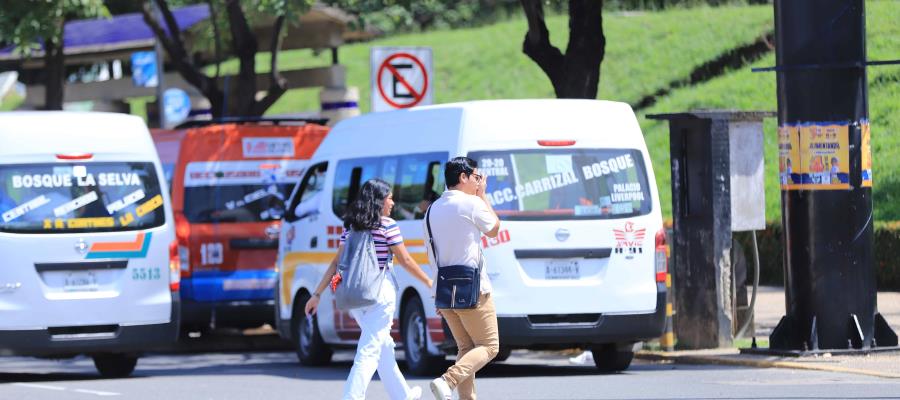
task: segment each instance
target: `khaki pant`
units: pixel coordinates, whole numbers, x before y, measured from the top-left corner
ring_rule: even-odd
[[[499,341],[496,312],[492,297],[488,294],[481,294],[477,308],[471,309],[441,309],[440,311],[447,323],[458,346],[458,353],[456,363],[448,369],[442,377],[447,382],[451,389],[456,389],[460,400],[475,400],[475,374],[496,356],[499,350]]]

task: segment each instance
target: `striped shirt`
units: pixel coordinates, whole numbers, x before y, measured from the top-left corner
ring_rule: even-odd
[[[376,253],[378,260],[379,266],[383,269],[387,263],[390,254],[389,247],[403,243],[403,238],[396,221],[388,217],[382,217],[381,221],[382,225],[380,228],[371,230],[374,241]],[[340,245],[344,244],[349,234],[350,230],[344,230],[340,240]]]

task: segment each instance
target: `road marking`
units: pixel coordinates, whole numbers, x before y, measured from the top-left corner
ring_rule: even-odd
[[[56,391],[67,391],[67,390],[85,394],[90,394],[98,396],[120,396],[122,393],[99,391],[87,389],[68,389],[64,387],[45,385],[36,384],[20,383],[15,383],[12,385],[23,387]]]
[[[117,396],[121,395],[120,393],[110,392],[99,391],[84,389],[74,389],[75,392],[83,393],[88,394],[93,394],[99,396]]]
[[[27,387],[31,388],[40,389],[59,391],[64,391],[67,389],[63,387],[44,385],[35,384],[19,383],[15,383],[12,385],[16,386]]]

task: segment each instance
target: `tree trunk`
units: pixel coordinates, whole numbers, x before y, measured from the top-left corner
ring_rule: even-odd
[[[64,82],[65,78],[64,49],[63,40],[60,36],[58,44],[51,40],[44,41],[44,49],[45,53],[44,57],[46,78],[45,81],[45,110],[62,110],[64,99]]]
[[[593,99],[597,98],[600,75],[600,67],[605,54],[605,38],[602,27],[602,0],[569,0],[569,26],[570,36],[565,58],[563,70],[564,75],[562,85],[557,91],[557,96],[561,98],[580,98]]]
[[[229,88],[229,92],[226,94],[229,98],[228,112],[229,116],[259,116],[254,114],[257,89],[256,81],[255,60],[258,47],[256,35],[252,31],[243,11],[239,0],[227,0],[226,7],[232,39],[233,48],[239,60],[239,69],[236,83],[233,88]]]
[[[551,81],[557,98],[582,98],[593,99],[597,98],[601,64],[605,54],[605,39],[602,28],[602,0],[569,0],[569,26],[570,36],[565,55],[550,43],[549,32],[545,24],[542,0],[520,0],[528,21],[528,28],[523,45],[523,52],[539,65]]]

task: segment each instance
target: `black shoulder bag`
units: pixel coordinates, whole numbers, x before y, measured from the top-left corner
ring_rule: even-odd
[[[439,309],[471,309],[477,307],[480,293],[480,281],[483,258],[481,255],[478,267],[463,265],[440,266],[437,250],[434,242],[434,238],[430,224],[430,205],[425,216],[430,245],[433,253],[438,273],[436,285],[435,307]],[[479,246],[479,254],[481,250]]]

